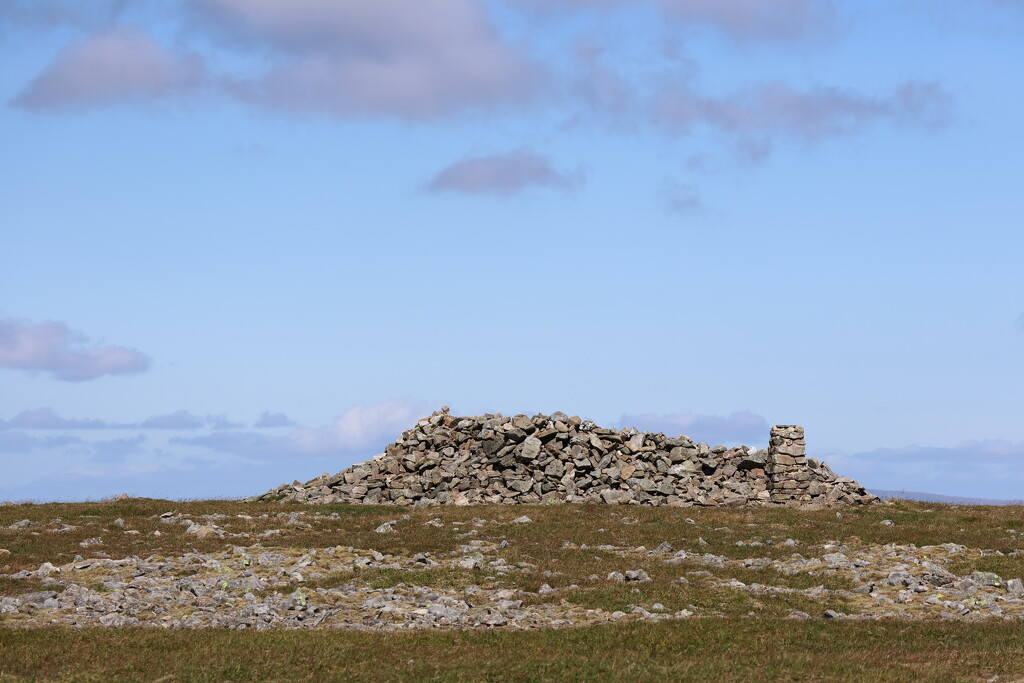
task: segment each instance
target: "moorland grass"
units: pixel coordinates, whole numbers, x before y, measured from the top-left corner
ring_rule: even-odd
[[[0,547],[11,552],[0,557],[0,574],[102,553],[113,557],[219,552],[234,544],[303,551],[311,547],[348,546],[401,555],[450,553],[473,540],[509,542],[501,557],[528,570],[503,574],[481,569],[427,568],[417,571],[377,569],[318,577],[310,585],[328,587],[358,581],[379,589],[408,582],[456,590],[473,584],[535,591],[545,582],[561,591],[526,598],[528,602],[568,600],[584,607],[626,611],[660,602],[671,611],[690,609],[705,617],[654,624],[634,622],[565,630],[377,633],[345,631],[184,631],[141,629],[5,629],[0,617],[0,680],[231,680],[266,679],[429,680],[662,680],[982,680],[1024,678],[1024,626],[1019,622],[878,621],[792,620],[783,618],[795,609],[819,616],[824,609],[844,610],[841,597],[818,602],[797,593],[756,597],[716,584],[729,578],[795,588],[849,586],[830,576],[786,575],[769,568],[720,570],[707,565],[671,566],[643,552],[667,541],[675,547],[738,559],[755,556],[781,558],[827,542],[931,545],[950,542],[1005,553],[960,561],[950,566],[959,574],[992,570],[1007,578],[1024,576],[1024,558],[1009,554],[1024,547],[1024,507],[969,507],[906,502],[840,510],[657,508],[587,505],[449,507],[417,510],[391,507],[133,499],[100,503],[34,504],[0,507]],[[181,516],[219,515],[213,522],[230,533],[250,533],[249,538],[197,538],[186,533],[187,525],[162,523],[157,515],[174,510]],[[640,568],[651,574],[651,583],[622,585],[604,580],[609,572]],[[44,587],[41,582],[0,579],[0,595],[15,595]],[[397,520],[395,534],[374,533],[381,522]],[[20,530],[3,528],[25,518],[40,525]],[[623,553],[598,549],[603,545],[634,549]],[[519,525],[511,521],[525,513],[534,522]],[[291,512],[311,512],[292,525]],[[103,541],[85,548],[78,544],[94,537]],[[441,519],[443,527],[422,524],[432,518]],[[796,547],[780,545],[788,538],[800,542]]]
[[[274,680],[380,680],[511,681],[549,680],[824,681],[960,681],[1013,680],[1024,673],[1024,631],[1017,624],[999,623],[972,624],[940,622],[916,623],[714,619],[710,618],[652,624],[636,623],[580,629],[533,631],[423,632],[382,634],[339,631],[281,631],[277,632],[42,629],[0,631],[0,680],[150,680],[173,681]]]

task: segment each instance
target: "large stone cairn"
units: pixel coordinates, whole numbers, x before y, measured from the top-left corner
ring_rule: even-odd
[[[768,451],[742,446],[731,448],[695,443],[686,436],[668,437],[664,434],[600,428],[591,421],[559,412],[549,415],[503,417],[499,415],[452,417],[447,407],[423,419],[370,461],[359,463],[334,475],[325,474],[308,482],[285,484],[247,501],[265,500],[425,506],[481,504],[594,503],[679,506],[730,506],[788,504],[844,505],[872,503],[878,500],[855,481],[835,475],[825,463],[806,457],[802,426],[773,427]]]

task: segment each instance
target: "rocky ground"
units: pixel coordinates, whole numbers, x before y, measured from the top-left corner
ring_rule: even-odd
[[[517,517],[484,506],[442,515],[436,510],[383,518],[351,517],[345,510],[200,514],[170,510],[125,520],[18,519],[0,528],[0,541],[13,548],[76,537],[77,556],[62,560],[58,557],[0,575],[0,627],[71,626],[256,629],[348,629],[376,631],[419,629],[549,629],[619,622],[735,617],[745,619],[766,618],[876,620],[1024,620],[1024,590],[1018,572],[1005,578],[978,566],[1021,567],[1023,533],[1013,528],[998,529],[1000,549],[953,542],[914,544],[916,536],[933,536],[892,515],[897,521],[866,513],[846,516],[856,520],[855,534],[806,534],[774,518],[745,514],[646,517],[592,506],[557,506],[563,509],[519,508]],[[141,556],[115,553],[125,543],[156,543],[164,537],[177,539],[171,547]],[[0,569],[11,569],[12,552],[0,548]],[[822,521],[843,512],[815,512]]]

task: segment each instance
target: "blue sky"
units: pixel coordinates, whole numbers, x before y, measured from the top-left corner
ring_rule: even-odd
[[[171,497],[242,496],[371,457],[419,417],[444,403],[463,414],[567,411],[604,424],[681,432],[702,441],[764,445],[771,423],[802,423],[812,453],[868,486],[995,498],[1024,498],[1024,307],[1022,158],[1024,3],[1008,0],[760,0],[418,0],[171,0],[7,0],[0,16],[0,499],[96,498],[119,493]]]

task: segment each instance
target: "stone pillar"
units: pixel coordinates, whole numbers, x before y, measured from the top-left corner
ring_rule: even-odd
[[[771,502],[811,501],[808,489],[811,479],[806,458],[806,448],[803,427],[795,425],[777,425],[771,428],[766,468]]]

